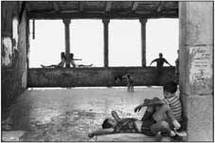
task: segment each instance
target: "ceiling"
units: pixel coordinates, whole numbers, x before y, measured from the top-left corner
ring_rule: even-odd
[[[69,18],[73,19],[86,18],[90,18],[98,19],[102,18],[125,19],[149,18],[178,18],[178,2],[176,1],[120,1],[26,1],[25,4],[29,18],[40,19],[56,19]]]

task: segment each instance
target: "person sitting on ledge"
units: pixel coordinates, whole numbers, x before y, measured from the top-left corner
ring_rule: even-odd
[[[81,61],[83,59],[74,59],[74,54],[72,53],[70,53],[70,63],[75,69],[76,65],[74,61],[76,60]]]
[[[47,66],[41,65],[42,68],[63,68],[66,62],[66,57],[64,53],[65,52],[61,52],[61,62],[59,64],[55,65],[51,65]]]
[[[167,117],[172,124],[176,129],[180,128],[180,124],[177,121],[172,114],[170,109],[165,104],[163,101],[156,97],[151,100],[149,99],[145,100],[145,104],[142,106],[154,106],[155,112],[154,114],[161,115],[159,119],[160,120],[156,120],[152,119],[153,117],[148,120],[143,121],[135,118],[125,118],[121,119],[114,110],[113,112],[112,110],[112,115],[114,119],[110,118],[108,118],[104,120],[102,125],[102,129],[93,132],[88,134],[88,137],[92,138],[92,137],[100,135],[110,134],[119,133],[141,133],[150,136],[155,136],[159,133],[161,132],[166,134],[171,137],[176,136],[176,132],[172,131],[168,122],[163,119],[164,116]]]

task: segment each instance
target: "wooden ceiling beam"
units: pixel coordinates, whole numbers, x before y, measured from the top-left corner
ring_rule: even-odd
[[[56,2],[52,2],[53,8],[55,11],[60,11],[60,9]]]
[[[79,1],[79,11],[82,13],[84,10],[84,5],[83,1]]]
[[[86,18],[95,19],[101,19],[105,18],[116,19],[131,19],[148,18],[178,18],[178,14],[177,12],[173,13],[175,12],[168,13],[168,12],[160,14],[153,14],[153,15],[149,13],[145,14],[137,13],[111,13],[107,15],[103,13],[89,13],[87,12],[83,13],[77,12],[59,13],[39,12],[34,12],[36,13],[31,12],[29,13],[27,13],[28,18],[33,19],[60,19],[64,18],[79,19],[88,19]]]
[[[111,10],[112,2],[108,2],[107,0],[105,7],[105,12],[110,12]]]
[[[136,11],[136,10],[138,6],[139,2],[133,2],[132,7],[132,11]]]
[[[162,11],[163,9],[162,8],[164,4],[165,3],[161,2],[157,5],[159,6],[156,8],[156,12],[158,12],[158,13]]]

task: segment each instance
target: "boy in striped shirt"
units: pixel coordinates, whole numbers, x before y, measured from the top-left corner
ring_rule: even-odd
[[[162,100],[167,104],[168,104],[173,114],[177,121],[181,122],[182,120],[182,107],[181,102],[179,98],[176,94],[177,88],[177,84],[175,82],[171,82],[167,84],[166,84],[163,88],[164,99]]]

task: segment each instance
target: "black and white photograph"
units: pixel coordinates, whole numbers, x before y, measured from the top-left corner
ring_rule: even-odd
[[[1,142],[214,142],[214,4],[214,0],[198,1],[154,1],[140,1],[130,0],[110,1],[106,0],[96,1],[75,0],[59,1],[42,1],[1,0],[1,138]]]

